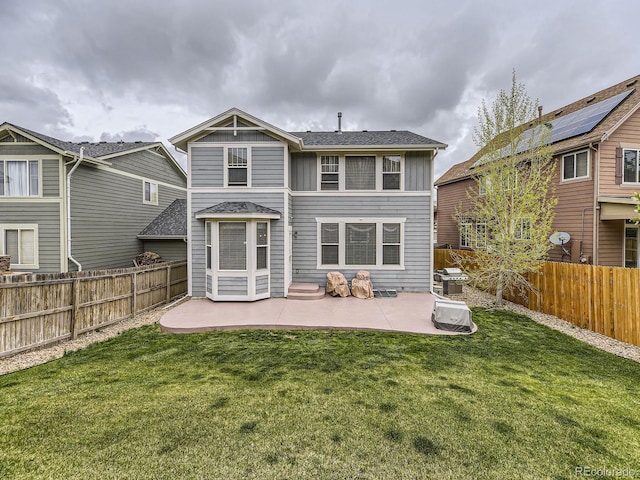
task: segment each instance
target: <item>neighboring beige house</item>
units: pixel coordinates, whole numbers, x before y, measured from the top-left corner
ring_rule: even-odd
[[[640,267],[640,227],[634,222],[636,202],[632,198],[633,193],[640,190],[640,84],[639,75],[630,79],[543,115],[539,121],[552,129],[552,143],[557,167],[554,179],[558,201],[553,229],[571,234],[571,241],[565,246],[568,255],[557,245],[549,253],[550,260],[588,263],[613,266]],[[465,244],[467,238],[460,235],[455,218],[456,207],[461,204],[465,211],[473,202],[467,196],[467,190],[477,182],[473,166],[481,156],[477,153],[473,157],[452,167],[436,181],[438,202],[438,245],[448,244],[453,248],[474,248]],[[471,221],[465,228],[482,228]]]

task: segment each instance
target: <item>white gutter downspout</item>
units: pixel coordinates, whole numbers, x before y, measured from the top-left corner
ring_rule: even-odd
[[[71,209],[71,193],[70,189],[71,185],[71,177],[76,169],[80,166],[84,158],[84,147],[81,147],[79,159],[78,159],[73,167],[66,176],[66,192],[67,214],[67,246],[68,260],[72,261],[77,267],[78,271],[82,271],[82,266],[72,255],[72,242]]]

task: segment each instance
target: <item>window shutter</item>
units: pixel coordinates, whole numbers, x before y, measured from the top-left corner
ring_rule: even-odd
[[[616,154],[615,161],[616,159],[615,172],[615,183],[618,185],[622,184],[623,172],[623,161],[622,163],[623,155],[623,149],[620,147],[616,147]]]

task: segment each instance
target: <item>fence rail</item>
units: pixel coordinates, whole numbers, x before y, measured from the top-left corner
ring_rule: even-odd
[[[120,321],[165,303],[187,291],[187,264],[185,260],[147,266],[112,270],[12,276],[0,277],[0,357],[67,339],[76,338],[79,334],[95,330]]]
[[[571,263],[545,262],[539,272],[529,275],[528,279],[535,289],[524,297],[515,296],[506,298],[510,301],[520,304],[532,310],[556,316],[575,325],[633,345],[640,346],[640,269],[575,264]],[[434,249],[434,267],[438,269],[453,265],[450,249]],[[456,251],[462,255],[467,252]]]

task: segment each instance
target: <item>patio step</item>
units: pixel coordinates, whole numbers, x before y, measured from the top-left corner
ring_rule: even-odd
[[[316,283],[292,283],[289,288],[288,291],[287,299],[296,300],[318,300],[324,298],[325,294],[325,290]]]

